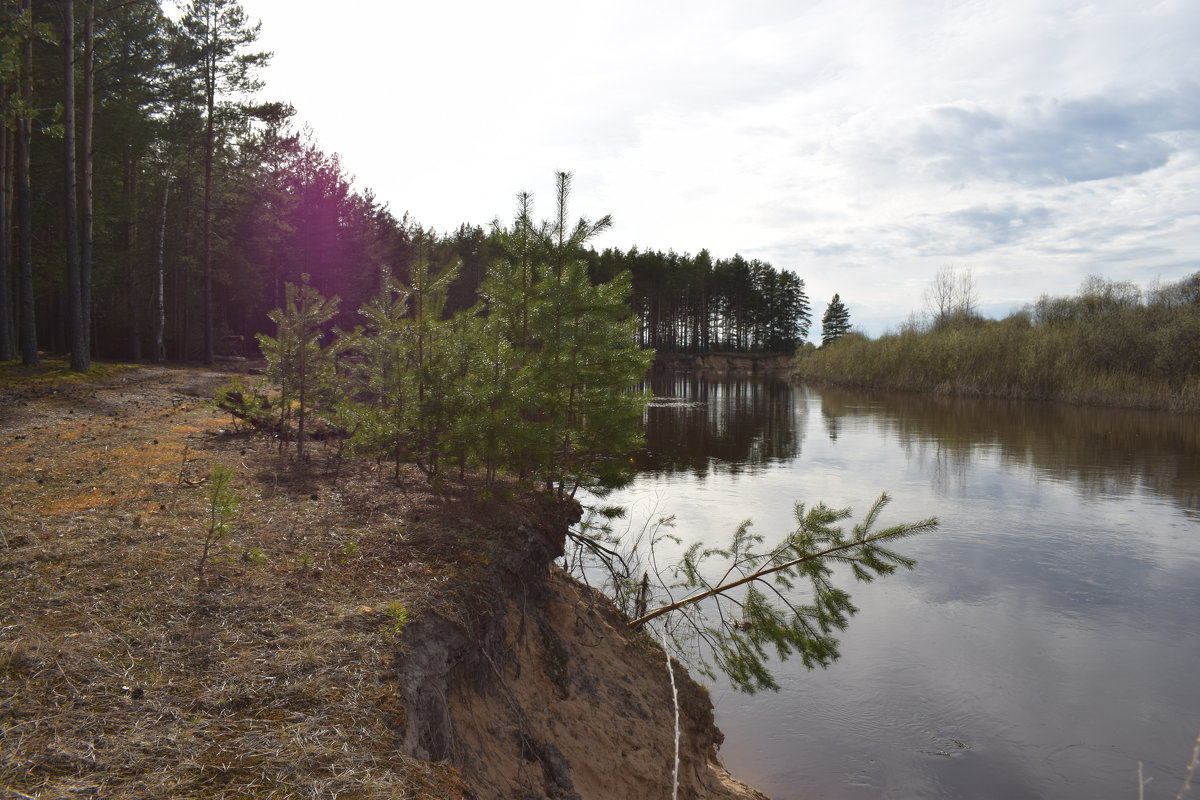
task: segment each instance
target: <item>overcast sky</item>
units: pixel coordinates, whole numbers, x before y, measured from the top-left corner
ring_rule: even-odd
[[[249,17],[263,21],[261,46],[274,52],[264,97],[291,102],[325,151],[340,153],[345,169],[393,210],[442,231],[512,216],[515,192],[529,189],[549,217],[556,169],[575,173],[574,215],[613,216],[615,225],[596,245],[744,255],[795,271],[805,279],[817,321],[835,291],[847,302],[853,323],[875,336],[923,308],[923,293],[933,275],[946,264],[974,270],[984,312],[1000,317],[1043,294],[1072,294],[1089,273],[1146,286],[1200,271],[1200,4],[1194,0],[1109,0],[1100,2],[891,0],[672,2],[611,0],[602,4],[539,2],[242,0]]]

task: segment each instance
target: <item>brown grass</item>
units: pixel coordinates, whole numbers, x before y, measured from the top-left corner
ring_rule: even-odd
[[[184,369],[124,369],[92,382],[47,378],[15,382],[7,364],[0,379],[0,741],[0,796],[125,798],[462,797],[467,789],[452,769],[407,758],[397,750],[405,716],[393,662],[400,644],[388,603],[401,602],[413,617],[434,602],[432,575],[448,584],[473,566],[456,556],[479,549],[446,533],[446,503],[414,477],[398,486],[364,466],[342,465],[335,486],[328,451],[303,466],[275,455],[273,442],[224,432],[227,419],[204,403],[226,376]],[[201,583],[196,573],[208,511],[206,477],[217,462],[233,470],[241,508]]]
[[[17,361],[0,361],[0,389],[8,389],[32,386],[50,386],[77,383],[89,383],[114,377],[125,371],[136,369],[135,365],[119,363],[93,363],[86,373],[74,372],[69,368],[69,358],[49,356],[42,354],[40,366],[28,367]]]

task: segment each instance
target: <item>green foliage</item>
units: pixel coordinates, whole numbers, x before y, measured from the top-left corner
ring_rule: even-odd
[[[259,334],[259,344],[267,360],[267,377],[281,388],[280,415],[281,431],[286,434],[294,410],[297,421],[296,447],[298,456],[303,458],[308,411],[313,407],[331,407],[337,391],[334,380],[336,356],[343,344],[339,341],[323,347],[324,325],[330,321],[336,312],[339,301],[337,297],[325,299],[306,282],[308,276],[304,274],[302,287],[287,283],[285,291],[285,306],[270,313],[270,318],[277,324],[277,337]],[[286,439],[284,434],[280,440],[281,449]]]
[[[379,293],[359,310],[364,326],[322,347],[321,332],[336,311],[337,298],[326,302],[312,287],[287,285],[286,307],[271,314],[279,329],[277,338],[259,335],[270,378],[281,386],[284,431],[295,406],[299,419],[298,452],[304,440],[304,416],[311,407],[334,415],[356,452],[392,461],[398,473],[401,463],[413,462],[432,480],[438,480],[448,464],[483,468],[489,484],[502,469],[566,493],[582,485],[596,485],[630,469],[626,459],[615,458],[640,444],[640,422],[646,396],[635,389],[648,370],[652,354],[635,344],[636,319],[629,308],[630,278],[625,272],[604,283],[593,283],[582,255],[587,240],[610,225],[609,220],[571,222],[567,215],[570,175],[558,174],[557,215],[553,222],[533,223],[530,196],[522,194],[512,227],[496,224],[495,237],[503,253],[484,277],[476,306],[449,315],[446,302],[463,266],[457,258],[438,265],[436,238],[418,229],[410,232],[413,257],[403,282],[384,270]],[[338,354],[349,356],[340,374],[336,368]]]
[[[674,583],[665,587],[671,597],[681,589],[688,595],[632,621],[634,628],[665,616],[665,630],[677,648],[695,653],[700,673],[714,678],[717,672],[725,673],[736,688],[751,693],[764,689],[779,689],[768,667],[769,649],[781,660],[797,655],[807,668],[826,667],[840,656],[835,633],[844,629],[856,611],[849,594],[834,581],[834,567],[846,567],[857,580],[867,582],[900,568],[911,568],[916,562],[890,548],[891,543],[938,527],[936,517],[872,531],[890,499],[885,492],[875,502],[862,520],[847,534],[839,524],[851,517],[849,508],[833,509],[821,503],[808,510],[802,503],[793,507],[797,527],[776,546],[763,550],[764,538],[752,530],[749,519],[737,527],[727,548],[706,548],[698,542],[687,548],[680,563],[673,569]],[[725,566],[718,581],[708,580],[714,561]],[[805,586],[807,601],[802,600],[798,585]]]
[[[836,347],[802,352],[795,361],[795,374],[808,380],[950,394],[1097,401],[1137,406],[1200,410],[1200,284],[1200,272],[1179,282],[1158,288],[1144,296],[1134,285],[1087,279],[1076,297],[1043,297],[1029,307],[1002,320],[963,318],[948,324],[929,326],[913,324],[873,340],[854,333],[843,337]]]
[[[890,548],[892,542],[937,528],[935,517],[874,530],[890,498],[883,493],[860,522],[847,533],[840,524],[851,517],[850,509],[833,509],[821,503],[808,510],[802,503],[793,506],[797,528],[769,549],[747,519],[738,526],[726,547],[706,547],[697,541],[686,548],[677,564],[664,568],[658,564],[658,549],[665,540],[680,546],[681,540],[670,531],[675,521],[670,516],[656,519],[635,532],[615,533],[612,522],[624,516],[621,509],[593,509],[576,530],[571,530],[563,566],[582,579],[601,575],[603,586],[636,630],[651,623],[660,628],[660,637],[710,679],[723,672],[737,689],[748,692],[778,688],[769,664],[772,652],[780,661],[796,655],[807,668],[826,667],[839,657],[836,633],[845,629],[856,610],[847,591],[837,585],[837,569],[866,582],[916,562]],[[648,611],[656,598],[664,602]]]
[[[256,43],[262,23],[251,24],[237,0],[192,0],[183,8],[183,15],[172,31],[175,39],[173,51],[178,69],[187,76],[197,100],[212,99],[213,94],[238,96],[253,93],[262,87],[262,81],[253,76],[255,70],[266,66],[271,54],[266,52],[247,52],[246,48]]]
[[[571,175],[557,174],[556,216],[551,222],[533,225],[530,196],[520,195],[517,215],[510,229],[496,224],[497,235],[505,245],[506,257],[495,264],[480,293],[485,298],[490,342],[506,342],[511,367],[518,377],[505,387],[501,371],[492,370],[491,406],[518,403],[506,417],[512,437],[511,460],[522,474],[540,479],[560,490],[595,481],[604,456],[633,450],[640,440],[640,418],[646,397],[632,390],[648,370],[652,354],[639,348],[635,341],[637,322],[627,305],[632,283],[627,273],[618,274],[606,283],[592,284],[582,250],[590,239],[610,226],[610,219],[569,221],[567,209]],[[499,391],[508,390],[507,400]]]
[[[415,401],[412,430],[413,450],[418,465],[428,476],[438,474],[447,432],[463,410],[461,380],[470,366],[462,363],[461,339],[451,321],[443,318],[448,288],[455,278],[460,265],[454,262],[435,270],[424,253],[420,253],[410,269],[410,315],[404,319],[401,327],[412,379],[412,394]]]
[[[408,622],[409,618],[408,611],[405,605],[399,601],[390,601],[386,607],[385,612],[391,620],[391,632],[396,635],[402,634]]]
[[[471,224],[417,243],[410,221],[395,216],[369,191],[357,190],[336,156],[322,151],[311,131],[296,128],[288,104],[255,99],[269,55],[257,48],[258,25],[238,0],[188,0],[169,13],[152,2],[102,2],[95,7],[94,280],[93,334],[98,358],[206,359],[251,356],[258,332],[275,335],[266,311],[284,304],[285,285],[307,272],[314,290],[343,300],[329,327],[353,328],[357,310],[379,292],[380,266],[405,283],[422,246],[429,263],[439,269],[458,260],[462,266],[445,288],[445,318],[478,304],[488,268],[514,251],[497,231]],[[553,224],[527,221],[526,289],[534,291],[533,273],[556,249],[577,249],[571,258],[584,262],[589,283],[599,286],[628,271],[630,324],[638,344],[666,351],[791,351],[807,334],[811,315],[803,281],[793,272],[756,259],[637,250],[595,252],[594,229],[566,226],[564,236],[551,241]],[[10,127],[32,116],[32,187],[59,185],[62,126],[53,121],[62,92],[62,65],[48,56],[57,45],[61,11],[55,3],[35,3],[28,18],[11,5],[0,12],[0,72],[8,91],[0,101]],[[49,302],[62,285],[64,201],[53,192],[41,192],[32,203],[30,241],[39,243],[29,269],[29,314],[16,315],[17,303],[3,292],[13,280],[0,280],[0,343],[0,358],[12,355],[11,318],[27,319],[25,357],[36,362],[35,331],[63,339],[62,303]],[[462,431],[447,429],[430,441],[442,458],[463,464]],[[35,36],[40,55],[27,71],[21,69],[22,42]],[[522,339],[491,343],[492,363],[512,357],[496,348]],[[503,446],[495,442],[488,459],[500,468]],[[17,76],[30,78],[30,97],[18,92]],[[530,472],[545,470],[545,457],[532,458]],[[477,383],[469,389],[472,402],[488,387]],[[494,427],[508,423],[496,412]]]
[[[198,577],[203,578],[204,570],[213,546],[228,536],[230,522],[237,511],[238,500],[231,487],[233,472],[220,464],[215,464],[212,469],[208,484],[208,523],[201,555],[197,567]]]
[[[841,300],[839,295],[835,294],[828,305],[822,317],[822,345],[826,345],[843,337],[849,330],[850,326],[848,310]]]
[[[230,414],[234,421],[235,429],[239,420],[256,430],[265,429],[272,424],[272,410],[270,400],[259,386],[246,386],[238,376],[233,376],[228,384],[220,388],[213,404],[218,408]]]
[[[398,471],[411,437],[415,400],[413,396],[408,347],[404,338],[409,290],[401,283],[385,273],[379,294],[359,311],[365,319],[365,327],[345,341],[346,351],[356,356],[346,374],[349,386],[337,403],[338,416],[352,435],[352,446],[358,451],[393,458]]]
[[[360,311],[367,324],[345,347],[359,356],[358,363],[349,372],[348,402],[340,410],[352,431],[355,450],[391,457],[398,467],[402,459],[411,458],[431,477],[438,473],[447,435],[460,408],[461,342],[456,338],[454,322],[444,317],[447,292],[460,267],[456,261],[436,270],[429,261],[428,244],[418,232],[417,255],[409,270],[408,286],[384,274],[382,291]]]

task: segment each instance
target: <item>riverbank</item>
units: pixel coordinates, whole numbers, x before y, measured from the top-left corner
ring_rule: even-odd
[[[663,353],[657,354],[651,368],[651,375],[683,373],[689,372],[707,374],[752,375],[766,375],[771,374],[786,375],[792,367],[792,356],[784,353],[745,353],[716,352],[707,354]]]
[[[0,615],[0,689],[4,694],[0,787],[31,796],[203,797],[353,796],[363,798],[573,797],[669,796],[675,732],[670,683],[662,651],[645,636],[632,634],[607,599],[577,583],[551,564],[578,509],[511,485],[488,502],[469,484],[431,489],[421,475],[405,473],[398,482],[366,465],[338,459],[332,444],[303,465],[277,454],[274,441],[242,432],[207,402],[229,375],[202,369],[136,367],[91,380],[0,380]],[[761,798],[726,774],[716,755],[721,740],[707,695],[676,666],[683,733],[680,797]],[[213,520],[209,478],[215,465],[230,469],[237,509],[206,561],[201,559]]]
[[[1052,343],[1034,335],[1024,336],[1020,325],[1012,325],[1011,336],[955,330],[887,335],[874,340],[853,333],[825,347],[800,353],[793,362],[791,376],[798,381],[844,388],[907,392],[954,397],[986,397],[1016,400],[1046,400],[1082,405],[1195,413],[1200,411],[1200,376],[1182,372],[1177,379],[1143,374],[1129,368],[1095,369],[1073,361],[1068,350],[1055,348]],[[1192,354],[1190,369],[1195,369],[1200,355]],[[1006,326],[1008,320],[989,325]]]
[[[1133,284],[1088,277],[1075,297],[1044,297],[1001,320],[986,319],[969,311],[951,311],[934,320],[912,320],[896,332],[871,339],[854,331],[819,348],[802,348],[795,361],[794,374],[802,380],[846,387],[907,391],[965,397],[1050,400],[1101,406],[1193,412],[1200,412],[1200,272],[1145,292]]]

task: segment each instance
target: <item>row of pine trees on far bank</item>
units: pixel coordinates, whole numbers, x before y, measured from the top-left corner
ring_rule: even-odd
[[[270,56],[256,48],[258,31],[235,0],[192,0],[170,21],[157,0],[0,0],[0,353],[0,360],[37,361],[39,350],[71,354],[74,367],[84,367],[91,357],[142,360],[212,360],[221,356],[256,355],[256,334],[275,330],[267,313],[285,303],[284,286],[306,274],[315,291],[343,300],[330,324],[349,330],[362,322],[356,311],[381,291],[383,272],[404,282],[420,258],[439,266],[458,265],[446,297],[446,316],[475,305],[489,267],[504,256],[500,225],[466,224],[438,234],[394,213],[368,190],[357,190],[337,156],[322,152],[310,130],[297,130],[289,104],[261,101],[258,73]],[[790,351],[807,336],[811,316],[803,279],[758,260],[633,249],[584,252],[589,278],[598,285],[628,270],[637,343],[661,351]]]

